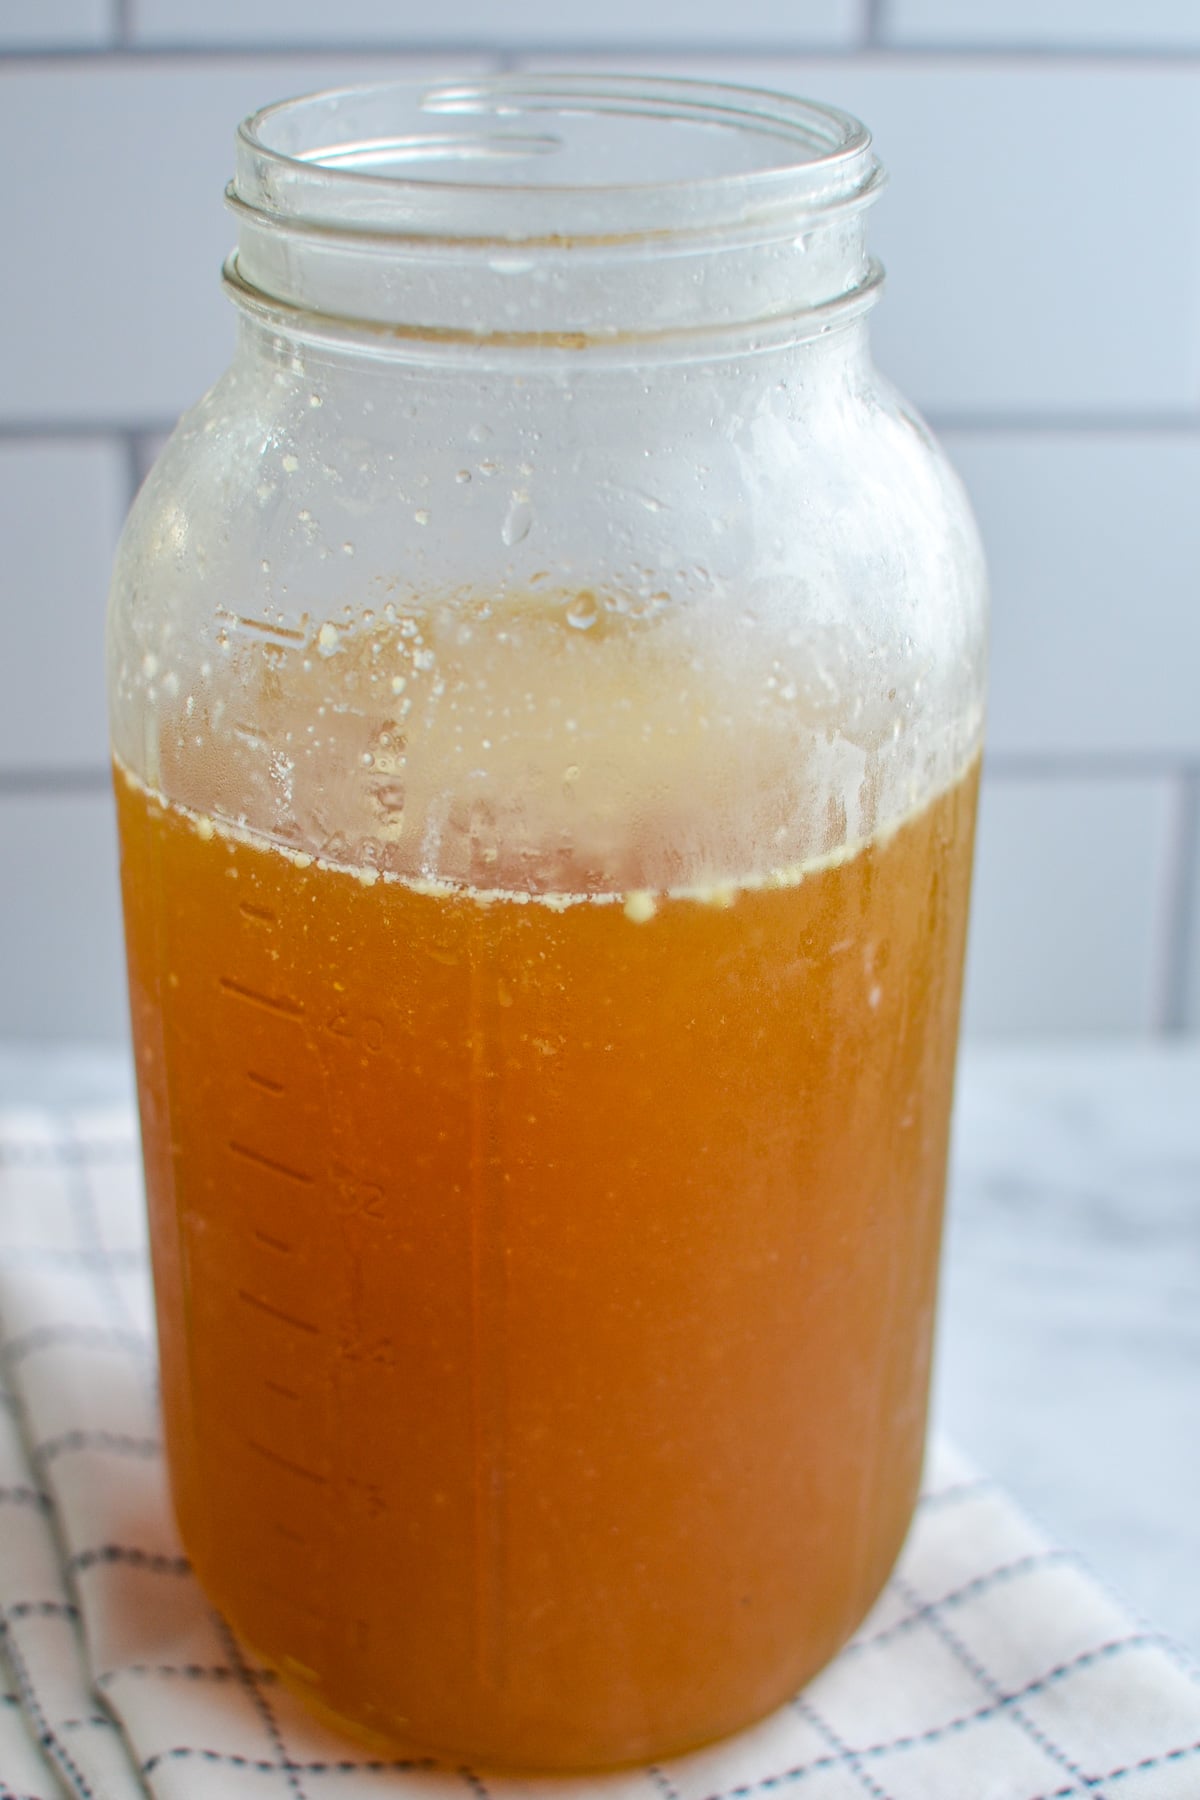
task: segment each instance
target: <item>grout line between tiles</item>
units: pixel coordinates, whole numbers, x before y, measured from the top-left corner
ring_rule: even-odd
[[[938,433],[977,433],[981,435],[1128,435],[1132,436],[1161,435],[1189,436],[1200,433],[1200,413],[1191,408],[1167,412],[1132,410],[1128,412],[1024,411],[1002,412],[933,407],[920,409],[925,421]]]
[[[1096,780],[1169,778],[1187,780],[1200,779],[1200,762],[1186,752],[1156,751],[989,751],[985,745],[984,768],[986,777],[999,780],[1074,779]]]
[[[864,0],[863,36],[862,41],[863,48],[873,51],[884,44],[886,23],[885,14],[887,0]]]
[[[1200,769],[1193,767],[1182,770],[1178,781],[1175,826],[1164,930],[1164,948],[1160,971],[1160,990],[1155,1007],[1155,1026],[1168,1035],[1184,1034],[1195,1022],[1190,1016],[1189,987],[1194,953],[1200,943],[1200,920],[1196,919],[1200,901],[1200,880],[1197,873],[1200,860]]]
[[[54,797],[108,793],[112,776],[106,766],[55,769],[36,768],[24,769],[0,769],[0,801],[11,798]]]
[[[1010,414],[921,407],[922,416],[936,433],[1003,437],[1022,436],[1142,437],[1152,435],[1200,438],[1200,412],[1060,413],[1023,412]],[[18,418],[0,421],[0,444],[21,440],[69,441],[122,437],[130,433],[141,439],[167,435],[176,421],[172,418],[106,417],[92,418],[80,417],[57,419]]]
[[[128,433],[141,437],[168,433],[172,428],[174,421],[145,421],[105,418],[95,420],[75,418],[60,420],[0,420],[0,443],[27,440],[62,441],[81,440],[124,439]]]
[[[147,466],[145,456],[143,435],[135,430],[126,430],[119,435],[125,464],[126,484],[126,511],[131,507],[143,481]]]
[[[1082,68],[1113,65],[1174,71],[1200,66],[1200,45],[1091,44],[1012,42],[897,43],[867,39],[867,43],[763,39],[734,43],[709,40],[657,40],[642,42],[597,39],[514,44],[432,39],[405,41],[368,37],[344,40],[282,38],[241,42],[193,40],[147,42],[133,39],[95,47],[72,45],[14,46],[0,51],[0,63],[125,60],[142,61],[200,58],[227,59],[247,58],[392,56],[497,59],[570,58],[617,58],[623,62],[671,58],[737,60],[869,61],[882,66],[934,62],[974,62],[985,66],[1071,64]],[[119,29],[127,29],[128,0],[117,0]]]

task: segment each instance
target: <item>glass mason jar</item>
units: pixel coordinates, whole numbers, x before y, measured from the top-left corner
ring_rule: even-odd
[[[881,1589],[909,1524],[921,1463],[983,701],[984,578],[969,508],[924,426],[872,369],[865,317],[880,288],[863,229],[880,177],[865,129],[835,109],[749,90],[663,80],[519,75],[430,88],[372,86],[269,107],[242,127],[231,199],[240,234],[225,280],[240,317],[234,365],[179,426],[136,503],[117,560],[108,649],[129,965],[171,1475],[182,1534],[206,1589],[255,1649],[326,1712],[389,1739],[514,1767],[598,1767],[664,1755],[732,1731],[781,1702],[836,1652]]]

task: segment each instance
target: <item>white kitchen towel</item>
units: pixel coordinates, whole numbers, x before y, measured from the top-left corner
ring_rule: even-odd
[[[733,1740],[657,1767],[582,1780],[524,1779],[371,1755],[318,1725],[236,1639],[203,1598],[180,1547],[169,1507],[158,1433],[150,1304],[135,1124],[126,1108],[0,1112],[0,1338],[4,1391],[0,1398],[0,1800],[128,1800],[147,1791],[158,1800],[388,1800],[758,1800],[1010,1800],[1196,1800],[1200,1793],[1200,1677],[1168,1642],[1140,1625],[1063,1549],[1050,1545],[996,1486],[939,1450],[901,1564],[869,1620],[831,1668],[785,1708]]]

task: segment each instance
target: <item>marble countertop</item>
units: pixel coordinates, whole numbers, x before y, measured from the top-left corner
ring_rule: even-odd
[[[936,1417],[958,1445],[1009,1488],[1057,1538],[1079,1550],[1132,1607],[1200,1656],[1200,1039],[1147,1044],[1091,1042],[966,1047],[963,1058],[956,1118],[936,1397]],[[119,1051],[0,1045],[0,1102],[109,1099],[132,1094],[128,1061]]]
[[[966,1049],[956,1114],[938,1377],[938,1414],[963,1449],[993,1473],[1061,1539],[1080,1551],[1133,1608],[1200,1655],[1200,1040],[1173,1040],[1150,1045],[1091,1043]]]

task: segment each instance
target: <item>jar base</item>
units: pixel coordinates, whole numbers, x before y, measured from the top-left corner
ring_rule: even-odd
[[[793,1699],[833,1662],[878,1600],[899,1554],[900,1544],[863,1607],[832,1644],[798,1665],[761,1705],[703,1731],[686,1733],[678,1738],[660,1738],[626,1754],[602,1756],[566,1751],[538,1758],[507,1754],[485,1745],[439,1743],[391,1719],[376,1720],[344,1711],[328,1698],[317,1678],[287,1657],[270,1656],[239,1633],[254,1659],[276,1673],[281,1686],[301,1702],[309,1714],[330,1730],[370,1751],[373,1760],[400,1766],[461,1768],[465,1763],[481,1772],[508,1776],[553,1777],[600,1775],[675,1759],[717,1745],[755,1727]]]

